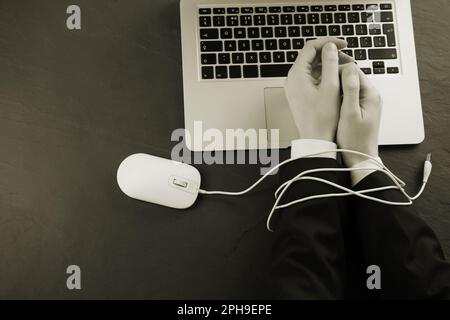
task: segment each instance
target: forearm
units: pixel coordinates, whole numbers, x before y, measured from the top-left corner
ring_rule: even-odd
[[[286,208],[278,212],[274,221],[274,229],[275,241],[272,256],[271,280],[277,297],[282,298],[336,299],[342,297],[343,290],[344,258],[344,243],[342,231],[342,214],[345,203],[339,198],[328,198],[327,199],[313,200]],[[282,181],[286,181],[305,170],[328,167],[333,168],[339,167],[337,161],[332,158],[301,159],[293,162],[280,170]],[[291,186],[283,203],[313,195],[331,193],[336,191],[331,187],[315,181],[298,181]],[[338,184],[341,176],[334,172],[328,172],[315,175]]]

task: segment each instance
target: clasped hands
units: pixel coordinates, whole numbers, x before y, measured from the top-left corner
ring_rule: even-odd
[[[347,41],[335,38],[323,38],[309,41],[300,52],[299,56],[288,74],[285,86],[286,95],[301,139],[325,140],[337,143],[339,148],[358,151],[378,158],[378,138],[381,116],[382,103],[380,95],[366,76],[354,62],[352,58],[338,51],[347,46]],[[351,167],[365,160],[362,156],[347,153],[342,155],[346,167]]]

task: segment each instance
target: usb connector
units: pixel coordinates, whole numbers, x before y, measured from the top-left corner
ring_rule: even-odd
[[[423,179],[423,183],[427,183],[432,170],[432,157],[431,153],[428,153],[426,159],[425,163],[424,164]]]

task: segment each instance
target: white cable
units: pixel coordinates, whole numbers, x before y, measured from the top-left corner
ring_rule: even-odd
[[[283,183],[275,192],[275,202],[268,216],[266,227],[269,231],[273,231],[270,226],[270,223],[275,210],[285,208],[295,204],[321,198],[336,197],[357,196],[372,201],[395,206],[406,206],[410,205],[423,193],[432,169],[431,158],[431,154],[428,154],[424,166],[423,183],[418,193],[413,197],[409,196],[403,187],[407,185],[399,178],[392,173],[384,164],[379,162],[377,158],[357,151],[342,149],[330,150],[317,153],[306,155],[301,158],[308,158],[332,152],[341,153],[350,153],[360,155],[372,160],[375,164],[379,166],[379,169],[369,168],[320,168],[303,171],[293,178]],[[363,170],[377,171],[385,174],[393,181],[394,185],[363,190],[355,191],[340,185],[324,179],[306,175],[321,172],[347,172],[360,171]],[[324,194],[311,196],[295,200],[285,204],[277,205],[291,185],[295,182],[302,180],[312,180],[326,184],[346,192]],[[287,164],[300,158],[292,158],[282,162],[267,172],[267,173],[246,189],[238,192],[214,191],[208,191],[200,189],[199,193],[207,195],[216,195],[237,196],[245,194],[252,190],[274,171]],[[407,202],[394,202],[367,195],[365,194],[382,191],[390,189],[395,189],[400,191],[406,198]]]

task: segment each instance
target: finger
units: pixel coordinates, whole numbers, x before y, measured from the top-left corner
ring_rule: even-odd
[[[327,86],[336,84],[336,88],[339,83],[339,62],[338,49],[334,43],[330,42],[325,45],[322,50],[322,85]]]
[[[347,42],[341,39],[330,37],[325,37],[327,38],[322,38],[314,40],[308,41],[303,49],[301,50],[298,58],[294,64],[293,68],[301,71],[309,73],[311,69],[311,65],[314,61],[317,55],[322,49],[324,45],[330,42],[335,44],[339,50],[347,46]]]
[[[362,107],[370,109],[372,107],[376,108],[381,107],[381,97],[378,90],[375,87],[368,77],[358,68],[359,73],[360,89],[360,98],[370,102],[371,103],[362,104]]]
[[[341,65],[349,63],[355,62],[354,58],[346,54],[341,51],[339,53],[339,65]]]
[[[341,110],[341,116],[348,117],[357,116],[357,115],[361,116],[360,105],[360,77],[358,67],[354,64],[348,64],[343,68],[342,75],[343,103]]]

